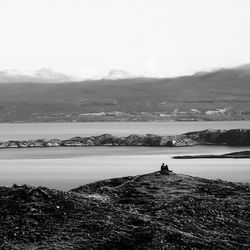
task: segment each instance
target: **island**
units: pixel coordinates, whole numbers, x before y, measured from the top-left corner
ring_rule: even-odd
[[[206,145],[220,145],[243,146],[250,146],[250,129],[239,129],[221,130],[217,130],[207,129],[207,130],[191,132],[179,135],[160,135],[150,134],[142,135],[134,134],[124,137],[119,137],[109,134],[105,134],[97,136],[83,137],[80,136],[68,139],[63,140],[59,139],[47,139],[25,140],[15,140],[0,142],[0,148],[20,148],[43,147],[58,147],[81,146],[145,146],[168,147],[181,147],[185,146]]]
[[[48,249],[194,249],[250,249],[250,185],[219,180],[212,180],[168,172],[160,171],[143,175],[126,177],[104,180],[82,186],[67,192],[60,191],[43,187],[34,187],[25,185],[8,187],[0,187],[0,249],[35,249],[39,250]]]

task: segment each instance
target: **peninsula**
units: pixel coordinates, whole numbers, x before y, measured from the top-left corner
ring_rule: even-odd
[[[172,158],[177,159],[191,159],[208,158],[230,158],[237,159],[250,158],[250,151],[242,151],[238,152],[235,152],[226,154],[216,155],[191,155],[175,156]]]

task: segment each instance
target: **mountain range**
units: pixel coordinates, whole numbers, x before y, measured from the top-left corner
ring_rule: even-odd
[[[0,71],[0,83],[24,83],[28,82],[43,83],[60,83],[65,82],[74,81],[74,77],[69,76],[65,74],[56,72],[50,69],[46,68],[42,68],[42,69],[31,71],[6,70]]]
[[[41,69],[30,71],[21,71],[13,69],[0,71],[0,83],[26,83],[30,82],[37,83],[61,83],[79,81],[80,78],[76,76],[64,74],[65,73],[60,73],[52,70],[48,68],[41,68]],[[122,69],[112,69],[106,76],[100,77],[98,78],[101,79],[115,80],[122,79],[130,79],[135,77],[135,76]],[[95,78],[89,80],[96,80],[97,77],[93,77]]]
[[[13,69],[5,70],[0,71],[0,83],[27,83],[31,82],[38,83],[61,83],[74,82],[79,81],[80,78],[75,76],[62,73],[54,71],[48,68],[42,68],[37,70],[23,71]],[[93,79],[89,78],[86,80],[117,80],[122,79],[145,78],[149,78],[146,76],[140,76],[132,74],[122,69],[113,69],[105,76],[101,77],[97,78],[98,77],[93,77]],[[210,71],[201,71],[194,73],[194,76],[200,76],[207,75],[211,73],[216,73],[216,72],[228,70],[233,71],[240,73],[239,77],[243,77],[250,74],[250,64],[246,64],[234,68],[228,69],[224,69],[222,68]],[[81,80],[84,81],[84,79]]]
[[[37,72],[26,81],[17,74],[7,74],[15,76],[16,81],[4,82],[2,77],[0,83],[0,122],[38,122],[65,121],[69,122],[76,121],[115,121],[188,120],[250,120],[250,65],[245,65],[239,67],[224,69],[220,69],[210,72],[199,72],[193,75],[170,78],[156,78],[134,77],[122,70],[111,71],[108,76],[98,80],[88,80],[75,82],[71,77],[45,69]],[[0,76],[6,75],[6,73],[1,73]],[[38,79],[42,79],[39,83]]]

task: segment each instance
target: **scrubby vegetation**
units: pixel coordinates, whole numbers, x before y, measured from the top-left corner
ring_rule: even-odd
[[[250,186],[218,180],[210,180],[171,173],[167,174],[156,172],[151,174],[100,181],[77,188],[68,192],[63,192],[42,187],[18,186],[0,188],[0,249],[250,249]]]

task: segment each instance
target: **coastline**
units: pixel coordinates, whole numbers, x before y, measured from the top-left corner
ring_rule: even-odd
[[[42,147],[67,147],[71,146],[75,147],[80,146],[143,146],[166,147],[178,147],[200,145],[221,145],[244,146],[250,146],[250,129],[211,130],[207,129],[208,130],[189,132],[184,134],[176,135],[166,135],[166,136],[151,134],[142,135],[136,134],[132,134],[128,136],[124,137],[115,136],[110,134],[104,134],[97,136],[80,137],[80,136],[64,140],[60,139],[47,139],[25,140],[12,140],[4,142],[0,142],[0,148],[19,148]]]
[[[223,159],[227,158],[226,159],[230,158],[235,159],[243,159],[250,158],[250,151],[241,151],[239,152],[234,152],[226,154],[216,155],[212,154],[208,155],[190,155],[174,156],[171,158],[176,159],[210,159]]]

